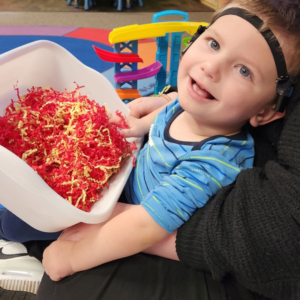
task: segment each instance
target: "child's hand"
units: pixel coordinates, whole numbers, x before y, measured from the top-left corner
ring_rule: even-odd
[[[142,137],[149,132],[150,127],[147,124],[143,119],[138,119],[134,117],[129,115],[130,116],[127,116],[125,120],[127,124],[130,127],[127,129],[120,129],[120,133],[121,133],[126,137]],[[113,113],[109,116],[109,122],[115,124],[116,124],[120,121],[120,117],[117,114]]]
[[[47,247],[43,254],[43,260],[42,262],[46,272],[53,281],[58,281],[67,276],[71,275],[75,273],[72,268],[70,258],[72,250],[76,242],[69,241],[65,241],[59,240],[61,241],[56,241],[52,243],[49,247]]]
[[[120,132],[126,137],[142,137],[149,132],[150,126],[150,124],[143,119],[138,119],[132,116],[128,116],[126,119],[126,122],[129,127],[128,129],[121,129]]]

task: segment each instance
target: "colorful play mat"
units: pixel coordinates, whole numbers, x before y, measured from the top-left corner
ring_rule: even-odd
[[[4,53],[20,46],[39,40],[48,40],[57,43],[66,49],[71,53],[79,60],[86,65],[101,73],[114,85],[114,64],[109,62],[105,62],[98,57],[93,48],[93,45],[102,49],[113,52],[113,48],[108,39],[108,36],[111,30],[89,28],[49,26],[0,26],[0,54]],[[139,56],[143,59],[143,63],[138,63],[138,69],[146,67],[155,62],[155,56],[157,47],[156,44],[155,39],[142,39],[144,40],[139,40],[138,51]],[[138,80],[138,90],[141,96],[145,96],[153,93],[155,82],[155,78],[154,77]]]

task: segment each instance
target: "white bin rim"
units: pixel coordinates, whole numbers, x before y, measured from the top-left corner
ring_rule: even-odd
[[[31,226],[41,231],[52,232],[58,231],[80,222],[89,223],[99,223],[105,221],[110,215],[124,187],[132,168],[132,158],[128,159],[122,167],[120,173],[114,176],[110,181],[110,187],[102,193],[103,196],[100,201],[96,202],[89,213],[79,210],[63,199],[50,188],[28,165],[15,155],[6,149],[0,146],[0,203]],[[14,85],[18,87],[21,95],[33,86],[51,87],[59,91],[76,89],[75,83],[86,86],[80,92],[87,95],[101,105],[106,104],[111,111],[120,110],[125,116],[129,110],[119,97],[111,83],[101,74],[83,64],[68,51],[56,43],[44,40],[40,40],[17,48],[0,55],[0,67],[1,73],[6,75],[0,77],[0,116],[4,115],[5,109],[12,99],[16,100],[17,96]],[[128,139],[136,142],[140,149],[141,139]]]

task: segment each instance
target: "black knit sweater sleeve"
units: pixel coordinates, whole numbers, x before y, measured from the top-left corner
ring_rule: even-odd
[[[272,143],[260,135],[257,139],[256,167],[241,172],[234,184],[223,189],[202,208],[197,210],[190,220],[178,230],[176,245],[179,260],[194,268],[210,271],[216,280],[221,280],[228,275],[234,276],[237,281],[247,288],[272,299],[281,300],[287,299],[291,300],[300,299],[300,171],[300,118],[299,87],[292,100],[279,140],[274,139]],[[278,122],[266,128],[269,133],[277,129]],[[274,146],[276,151],[272,152]]]

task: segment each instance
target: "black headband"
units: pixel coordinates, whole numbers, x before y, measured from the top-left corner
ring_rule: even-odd
[[[284,56],[282,50],[278,41],[275,36],[269,28],[261,33],[265,39],[268,44],[273,55],[277,70],[278,77],[279,79],[288,80],[289,78],[286,65]],[[251,15],[245,10],[237,7],[233,7],[225,10],[214,20],[214,22],[219,18],[226,15],[235,15],[240,17],[244,19],[254,26],[259,31],[263,24],[263,21],[259,17]]]

